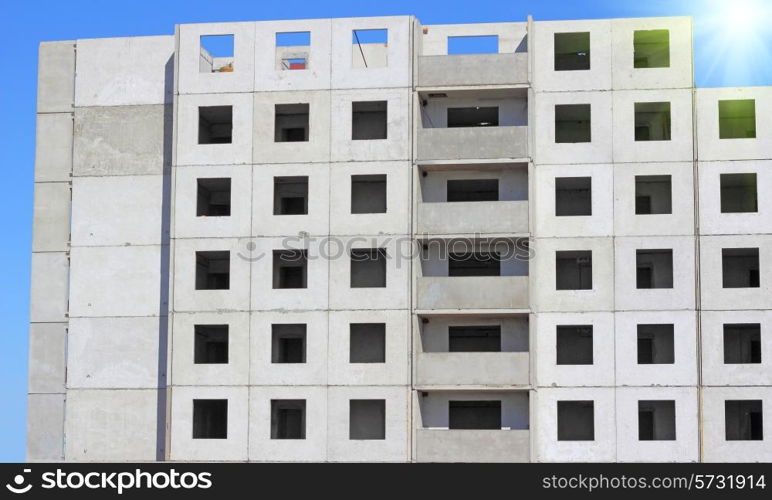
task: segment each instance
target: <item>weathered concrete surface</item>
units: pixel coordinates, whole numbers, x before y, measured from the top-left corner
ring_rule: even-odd
[[[68,283],[69,261],[67,254],[63,252],[48,252],[44,253],[33,253],[31,263],[30,322],[66,322],[68,291]]]
[[[470,430],[418,429],[416,433],[416,462],[528,462],[530,458],[530,430]]]
[[[27,461],[60,461],[64,459],[64,434],[65,394],[28,394],[27,423]]]
[[[72,111],[74,96],[75,74],[75,41],[58,41],[56,42],[42,42],[39,48],[38,77],[37,113],[66,112]]]
[[[70,237],[70,187],[68,183],[36,183],[34,193],[34,208],[33,239],[32,246],[33,252],[60,252],[67,251]]]
[[[73,134],[73,113],[47,113],[37,115],[36,134],[35,175],[35,182],[51,182],[55,181],[66,182],[70,180],[72,168]]]
[[[528,201],[496,201],[492,202],[463,202],[441,203],[419,203],[417,207],[417,224],[416,233],[443,235],[468,233],[469,234],[526,234],[529,230],[529,220]]]
[[[529,305],[528,276],[511,276],[479,277],[475,276],[451,277],[420,277],[417,281],[417,309],[527,309]]]
[[[416,159],[421,160],[450,159],[498,159],[505,158],[514,159],[523,158],[528,155],[527,136],[527,126],[500,126],[498,127],[423,128],[418,129],[416,149]]]
[[[171,148],[171,106],[158,105],[103,107],[79,108],[75,111],[73,176],[126,175],[162,174],[164,165],[164,146]]]
[[[419,56],[418,63],[417,87],[426,87],[463,86],[480,85],[505,85],[524,84],[528,82],[528,53],[509,53],[504,54],[447,55]]]
[[[65,346],[67,330],[67,323],[34,323],[30,325],[29,344],[29,378],[28,393],[63,393],[65,388]]]
[[[419,386],[461,386],[465,385],[480,386],[527,386],[529,382],[529,352],[452,352],[445,353],[433,352],[431,353],[419,353],[416,357],[416,379],[415,384]]]

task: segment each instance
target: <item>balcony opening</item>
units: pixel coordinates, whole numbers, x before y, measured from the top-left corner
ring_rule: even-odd
[[[209,144],[231,144],[233,123],[232,114],[232,106],[206,106],[198,108],[199,113],[198,144],[202,145]]]
[[[735,174],[720,174],[721,213],[754,213],[758,212],[757,190],[757,177],[755,173],[739,173]]]
[[[480,127],[499,126],[499,108],[494,106],[486,107],[475,106],[473,107],[451,107],[447,108],[447,128],[464,127]]]
[[[635,211],[636,215],[666,214],[672,214],[672,183],[670,175],[646,175],[642,176],[635,176]]]
[[[304,215],[308,214],[308,176],[292,176],[290,177],[274,177],[274,215]]]
[[[661,29],[656,30],[638,30],[634,31],[633,44],[634,42],[634,68],[663,68],[670,67],[670,57],[669,30]]]
[[[453,55],[490,54],[499,54],[499,39],[498,35],[480,35],[476,36],[447,36],[447,55]]]
[[[562,177],[560,178],[555,178],[555,216],[592,216],[591,177]]]
[[[197,217],[226,216],[231,216],[231,178],[199,178],[197,181],[197,204],[196,212]]]
[[[593,325],[558,325],[556,332],[556,350],[557,354],[556,365],[593,365]]]
[[[554,33],[554,71],[590,70],[590,32],[572,32],[570,33]]]
[[[726,248],[722,250],[722,262],[723,288],[757,288],[760,286],[759,265],[759,248]]]
[[[556,251],[556,290],[588,290],[592,289],[592,251]]]
[[[763,425],[762,400],[725,400],[725,438],[728,441],[745,440],[763,440]]]
[[[271,400],[271,439],[305,439],[306,435],[306,400]]]
[[[555,105],[555,143],[582,143],[591,142],[591,104],[565,104],[563,105]]]
[[[196,261],[195,290],[225,290],[229,289],[230,264],[230,251],[199,251],[195,253]]]
[[[273,289],[302,289],[307,288],[307,250],[273,250]]]
[[[350,400],[349,423],[349,440],[385,440],[385,408],[386,404],[385,400]]]
[[[724,360],[724,364],[758,364],[762,362],[761,357],[761,327],[759,323],[744,323],[740,324],[723,324],[723,338]]]
[[[311,40],[311,33],[307,32],[279,32],[275,33],[276,61],[277,69],[282,71],[293,70],[304,70],[309,68],[310,60],[309,60]]]
[[[637,324],[637,364],[674,364],[674,324]]]
[[[229,357],[229,326],[227,325],[194,325],[194,364],[227,364]]]
[[[465,325],[463,326],[449,326],[448,331],[449,348],[448,352],[501,352],[501,325]]]
[[[448,276],[452,277],[461,276],[501,276],[500,256],[497,252],[485,251],[478,251],[476,252],[459,252],[449,253],[448,258]]]
[[[672,249],[648,249],[642,250],[636,250],[636,289],[668,289],[673,288],[673,262]]]
[[[234,71],[234,34],[224,34],[222,35],[201,35],[199,41],[200,46],[199,69],[200,73],[225,73]]]
[[[667,141],[671,140],[671,107],[670,102],[637,102],[634,104],[635,120],[635,141]]]
[[[358,102],[352,102],[352,140],[378,140],[387,139],[387,101],[362,101]]]
[[[386,275],[386,265],[387,257],[386,250],[382,248],[377,248],[373,249],[352,249],[350,252],[350,288],[384,288],[387,286]]]
[[[385,353],[386,349],[385,334],[385,323],[350,323],[350,336],[349,363],[385,363]]]
[[[756,138],[756,125],[755,100],[751,99],[743,99],[741,100],[718,100],[719,120],[719,139],[727,139]]]
[[[447,180],[447,202],[466,202],[489,201],[499,201],[499,179],[463,179],[461,180]]]
[[[275,104],[275,142],[309,142],[309,103],[299,103],[297,104]]]
[[[449,429],[501,429],[501,400],[483,401],[451,401],[449,403]]]
[[[193,399],[193,421],[192,423],[193,439],[227,439],[228,402],[227,399]]]
[[[358,69],[367,68],[382,68],[388,66],[388,29],[358,29],[352,31],[352,68]]]
[[[558,441],[594,441],[594,401],[557,401],[557,415]]]
[[[351,214],[362,214],[387,213],[387,175],[351,175]]]
[[[277,364],[299,364],[306,363],[306,342],[307,324],[272,324],[272,347],[271,362]]]
[[[671,400],[642,400],[638,402],[638,417],[639,441],[671,441],[676,439],[676,424],[675,401]]]

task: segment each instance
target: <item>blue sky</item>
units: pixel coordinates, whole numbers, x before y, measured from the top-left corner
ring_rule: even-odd
[[[6,216],[1,219],[0,262],[7,266],[0,274],[0,310],[2,343],[0,361],[0,461],[23,461],[25,454],[25,435],[29,272],[31,235],[37,53],[38,42],[49,40],[171,34],[177,23],[394,15],[414,14],[425,24],[513,21],[523,21],[529,13],[537,20],[688,15],[695,18],[695,78],[698,86],[772,85],[772,9],[769,0],[536,0],[477,1],[435,0],[390,0],[384,3],[346,0],[273,2],[213,0],[138,0],[118,2],[75,0],[3,0],[0,4],[0,45],[5,49],[0,84],[0,166],[4,183],[2,193]],[[766,2],[768,7],[742,10],[744,6],[761,6]]]

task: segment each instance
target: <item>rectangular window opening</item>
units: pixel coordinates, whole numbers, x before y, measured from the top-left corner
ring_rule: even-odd
[[[350,288],[382,288],[386,287],[386,267],[387,257],[386,250],[382,248],[374,249],[352,249],[350,252],[351,257],[350,276]]]
[[[225,73],[234,71],[234,34],[225,34],[221,35],[200,35],[200,44],[199,71],[202,73]]]
[[[554,71],[562,71],[590,70],[590,32],[573,32],[571,33],[554,33]]]
[[[758,323],[744,323],[740,324],[723,324],[723,338],[724,364],[758,364],[762,362],[761,355],[761,325]]]
[[[194,364],[227,364],[229,357],[229,326],[227,325],[194,325]]]
[[[271,400],[271,439],[306,439],[306,400]]]
[[[193,419],[192,426],[193,434],[192,439],[227,439],[228,402],[227,399],[193,399]]]
[[[307,250],[273,250],[273,289],[296,289],[307,288]]]
[[[562,177],[560,178],[555,178],[555,216],[592,216],[591,177]]]
[[[673,288],[673,258],[672,249],[638,249],[636,252],[636,289],[668,289]]]
[[[476,127],[499,126],[499,108],[494,106],[472,106],[468,107],[455,107],[447,108],[447,128],[464,127]]]
[[[275,129],[274,142],[308,142],[310,133],[309,128],[309,103],[299,103],[297,104],[275,104]]]
[[[557,415],[558,441],[594,441],[594,401],[557,401]]]
[[[351,214],[364,214],[387,213],[387,175],[351,175]]]
[[[292,176],[290,177],[274,177],[274,215],[304,215],[308,214],[308,176]]]
[[[460,179],[456,180],[447,180],[447,202],[466,202],[495,201],[499,200],[499,179]]]
[[[725,438],[728,441],[747,440],[763,440],[763,423],[762,400],[725,400]]]
[[[350,323],[350,350],[349,363],[385,363],[385,323]]]
[[[723,288],[757,288],[760,286],[759,265],[759,248],[724,248],[722,251],[722,268]]]
[[[720,183],[721,213],[758,213],[757,177],[755,173],[738,173],[734,174],[720,174]]]
[[[383,140],[387,139],[387,101],[360,101],[356,102],[352,102],[352,140]]]
[[[358,69],[365,68],[380,68],[388,66],[388,29],[358,29],[352,31],[352,68]]]
[[[306,342],[307,324],[272,324],[272,363],[283,364],[299,364],[306,363]]]
[[[670,102],[634,102],[635,124],[635,141],[671,141],[671,106]]]
[[[592,251],[556,251],[556,290],[587,290],[592,289]]]
[[[232,115],[233,106],[204,106],[198,108],[199,114],[198,144],[232,144],[232,126],[233,122]]]
[[[495,54],[499,53],[499,35],[480,35],[476,36],[447,36],[447,55],[453,55],[490,54]]]
[[[501,401],[497,400],[483,401],[450,401],[449,402],[449,429],[491,429],[489,430],[501,429]]]
[[[199,217],[226,216],[231,216],[231,178],[199,178],[197,181],[197,202],[196,215]]]
[[[448,330],[449,340],[449,352],[501,352],[501,325],[465,325],[463,326],[449,326]]]
[[[743,99],[739,100],[718,100],[719,122],[719,139],[731,139],[756,138],[756,125],[755,100],[751,99]]]
[[[195,286],[196,290],[225,290],[229,289],[230,264],[230,251],[199,251],[195,253],[196,261],[196,265]]]
[[[665,68],[670,67],[670,57],[669,30],[663,29],[655,30],[636,30],[633,37],[634,47],[634,68]]]
[[[276,54],[276,65],[278,70],[304,70],[309,68],[309,60],[311,40],[311,36],[310,32],[277,32],[275,36]]]
[[[350,400],[349,423],[349,440],[385,440],[385,408],[386,404],[385,400],[378,400],[371,399],[367,400]]]
[[[671,441],[676,439],[676,418],[675,401],[671,400],[639,400],[638,406],[639,440],[644,441]]]
[[[556,365],[593,365],[593,325],[558,325],[556,328]]]
[[[674,364],[674,324],[637,324],[637,364]]]
[[[555,143],[582,143],[591,142],[591,104],[564,104],[562,105],[555,105]]]
[[[642,176],[635,176],[635,211],[636,215],[668,214],[672,214],[672,183],[670,175],[646,175]]]

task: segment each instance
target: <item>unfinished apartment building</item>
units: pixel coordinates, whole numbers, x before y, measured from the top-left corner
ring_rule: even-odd
[[[661,18],[424,26],[408,16],[394,17],[178,25],[174,35],[42,43],[40,49],[30,343],[28,454],[29,460],[106,461],[482,461],[500,462],[771,461],[772,449],[772,200],[758,195],[772,190],[772,87],[697,89],[693,86],[690,18]]]

